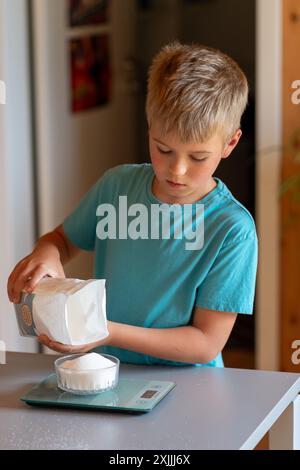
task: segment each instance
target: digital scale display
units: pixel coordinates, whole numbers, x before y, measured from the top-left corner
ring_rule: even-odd
[[[142,398],[149,399],[153,397],[157,392],[157,390],[146,390],[141,397]]]

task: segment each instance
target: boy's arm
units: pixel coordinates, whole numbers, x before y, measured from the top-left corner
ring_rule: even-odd
[[[235,322],[238,313],[216,311],[195,307],[194,312],[192,325],[165,329],[140,327],[124,324],[109,321],[109,337],[104,340],[91,345],[77,346],[64,345],[51,341],[46,337],[40,338],[41,342],[51,348],[59,352],[86,352],[97,346],[104,345],[109,345],[145,354],[163,359],[172,360],[177,362],[196,363],[205,363],[209,362],[215,358],[225,345]]]
[[[60,258],[61,263],[64,265],[80,252],[80,249],[73,245],[66,235],[63,229],[63,225],[60,225],[53,230],[53,231],[48,233],[39,239],[34,250],[35,252],[43,250],[48,250],[52,248],[56,251]]]
[[[127,349],[163,359],[191,363],[207,363],[214,359],[222,350],[228,339],[237,317],[237,313],[216,311],[196,307],[194,311],[192,324],[187,326],[163,329],[138,327],[119,323],[109,322],[110,339],[108,344],[114,346]]]
[[[30,293],[36,285],[44,276],[59,277],[65,277],[63,265],[75,256],[80,250],[73,245],[71,243],[64,233],[62,224],[52,231],[41,237],[38,241],[33,251],[16,265],[9,277],[7,287],[8,294],[10,301],[17,303],[20,301],[20,294],[23,289]]]

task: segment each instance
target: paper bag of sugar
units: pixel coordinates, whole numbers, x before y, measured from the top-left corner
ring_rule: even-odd
[[[106,313],[106,301],[105,280],[56,279],[47,277],[42,279],[37,285],[32,294],[23,293],[20,304],[15,305],[19,331],[22,336],[34,336],[45,333],[51,339],[65,344],[80,345],[100,340],[108,336]]]

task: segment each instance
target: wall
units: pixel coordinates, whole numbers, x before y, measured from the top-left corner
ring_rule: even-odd
[[[76,28],[75,33],[67,27],[65,3],[60,0],[33,0],[36,111],[37,163],[39,208],[39,234],[43,234],[62,222],[84,194],[108,168],[124,163],[134,162],[136,158],[136,115],[135,102],[136,98],[133,84],[130,78],[130,58],[132,57],[135,43],[135,0],[116,0],[111,3],[110,20],[108,24],[95,26],[92,30],[95,34],[109,33],[112,74],[112,99],[107,105],[74,114],[70,110],[70,100],[71,88],[68,44],[71,35],[76,34],[78,38],[85,34],[90,34],[91,29],[87,27]],[[70,263],[67,269],[67,276],[87,278],[92,277],[92,256],[87,253],[80,256]]]
[[[19,336],[13,308],[7,299],[6,288],[7,277],[14,265],[32,249],[34,238],[33,182],[32,171],[31,114],[30,98],[27,11],[27,0],[0,0],[0,79],[6,82],[6,105],[0,105],[0,206],[1,224],[0,247],[0,339],[5,341],[8,350],[34,351],[36,347],[36,341]]]
[[[280,183],[281,145],[282,140],[281,131],[281,87],[282,65],[281,59],[282,53],[281,44],[282,32],[281,27],[282,15],[281,11],[282,5],[281,0],[257,0],[256,52],[257,70],[256,80],[257,98],[256,121],[256,175],[257,187],[256,194],[257,220],[259,244],[259,266],[257,288],[256,348],[256,368],[275,370],[279,368],[279,297],[280,281],[279,264],[280,242],[280,219],[278,199]]]

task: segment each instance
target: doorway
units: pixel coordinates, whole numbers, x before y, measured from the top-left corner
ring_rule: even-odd
[[[147,126],[144,109],[145,105],[147,80],[147,71],[153,57],[163,44],[176,40],[185,43],[195,42],[219,49],[226,53],[235,59],[244,71],[249,81],[249,103],[242,119],[243,138],[229,159],[224,160],[217,170],[215,175],[223,180],[233,194],[249,211],[255,219],[255,33],[255,19],[256,15],[255,0],[182,0],[137,0],[138,7],[137,16],[137,49],[136,53],[138,68],[140,87],[138,106],[138,140],[139,158],[140,162],[149,162],[147,131]],[[234,366],[241,367],[254,367],[255,331],[255,316],[245,315],[239,315],[225,350],[225,363],[227,353],[229,358],[238,355],[242,358],[240,363],[234,359]]]

